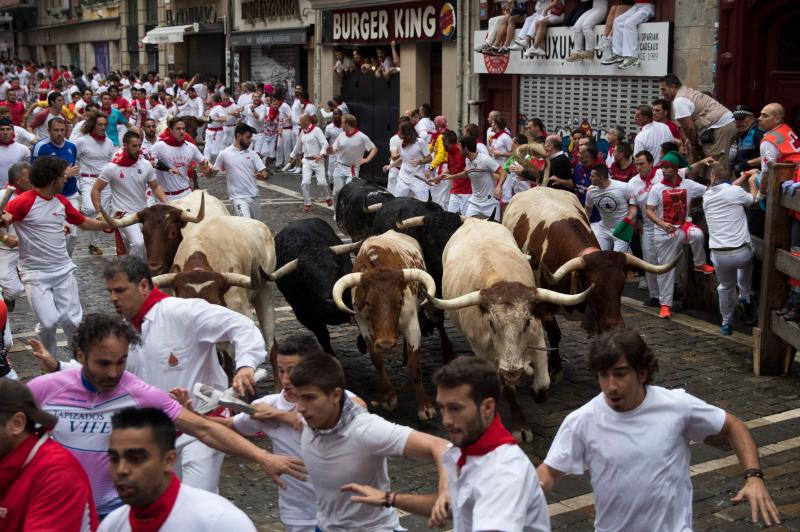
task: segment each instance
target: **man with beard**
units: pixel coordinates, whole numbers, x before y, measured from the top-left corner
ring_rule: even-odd
[[[191,186],[189,176],[189,167],[192,162],[198,163],[202,172],[207,172],[209,167],[208,161],[186,134],[185,122],[179,117],[174,117],[168,121],[168,128],[161,135],[158,142],[152,148],[151,155],[166,166],[167,170],[157,169],[157,178],[159,183],[164,190],[168,200],[172,201],[186,197],[191,193]],[[177,173],[171,170],[176,169]]]
[[[258,153],[249,149],[256,130],[247,124],[241,123],[236,126],[234,136],[234,143],[221,151],[215,162],[215,168],[226,173],[227,187],[228,193],[236,214],[240,216],[260,220],[260,195],[256,183],[256,179],[267,180],[266,168]]]
[[[183,433],[195,436],[206,444],[220,451],[255,461],[282,487],[279,475],[288,473],[302,480],[302,461],[288,457],[275,456],[257,447],[232,431],[184,408],[165,392],[146,383],[127,370],[128,350],[139,342],[139,334],[127,323],[117,316],[101,314],[90,314],[81,323],[74,336],[75,352],[80,368],[73,364],[67,369],[33,379],[28,385],[42,408],[60,419],[53,430],[54,438],[69,448],[88,474],[98,511],[101,518],[123,504],[114,488],[108,467],[109,456],[104,452],[108,449],[112,415],[126,407],[147,407],[160,409]],[[36,355],[48,369],[59,368],[58,364],[39,342],[32,340]]]
[[[459,357],[437,371],[432,378],[437,387],[437,403],[442,414],[442,422],[451,442],[443,456],[443,462],[448,474],[449,502],[455,532],[466,532],[475,530],[524,531],[550,531],[550,522],[546,502],[536,471],[530,461],[504,426],[496,409],[501,389],[500,381],[495,368],[488,362],[477,357]],[[356,493],[351,500],[376,506],[387,504],[424,517],[431,516],[430,527],[445,527],[448,516],[434,511],[437,495],[383,492],[368,486],[349,484],[342,489]]]

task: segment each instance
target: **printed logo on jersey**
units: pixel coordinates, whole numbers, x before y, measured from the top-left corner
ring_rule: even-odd
[[[610,193],[602,193],[599,194],[595,203],[598,209],[603,212],[608,214],[612,214],[618,211],[620,207],[620,199],[616,194]]]
[[[676,225],[681,225],[686,222],[687,206],[687,189],[666,189],[662,191],[663,209],[663,216],[664,222]]]

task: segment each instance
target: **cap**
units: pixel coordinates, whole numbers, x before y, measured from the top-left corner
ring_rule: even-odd
[[[42,426],[48,429],[52,428],[59,422],[57,417],[40,409],[35,400],[29,388],[24,384],[16,380],[4,379],[0,379],[0,412],[16,413],[17,412],[24,412],[27,417]]]
[[[8,118],[4,118],[0,119],[0,126],[13,126],[13,122]]]
[[[671,151],[664,155],[661,159],[656,168],[671,167],[677,169],[684,168],[688,166],[688,162],[683,155],[676,151]]]
[[[752,107],[747,105],[739,104],[734,109],[732,113],[735,119],[743,118],[747,116],[754,116],[754,111]]]

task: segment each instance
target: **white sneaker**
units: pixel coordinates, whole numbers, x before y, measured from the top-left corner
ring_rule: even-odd
[[[618,64],[618,69],[627,69],[639,66],[640,62],[639,57],[626,57],[622,63]]]
[[[545,50],[541,48],[534,48],[533,50],[533,54],[537,56],[546,57],[546,55],[547,55]]]
[[[523,54],[524,58],[531,59],[535,57],[534,51],[533,47],[528,47]]]
[[[302,169],[300,167],[296,167],[295,169],[290,172],[293,174],[300,174],[302,173]]]
[[[647,280],[644,276],[642,276],[639,281],[637,287],[640,290],[644,290],[648,289],[648,285]]]
[[[528,43],[526,39],[522,37],[517,37],[514,42],[520,44],[523,49],[527,47],[528,47]]]
[[[601,61],[601,64],[606,65],[614,64],[623,62],[626,59],[621,56],[612,53],[612,55],[606,58]]]
[[[517,41],[514,41],[508,48],[508,50],[513,51],[519,51],[524,49],[524,46]]]
[[[283,172],[287,172],[293,167],[293,163],[292,162],[288,162],[281,170]]]
[[[597,48],[601,50],[610,50],[612,45],[612,41],[611,38],[607,37],[601,37],[601,38],[598,44]]]

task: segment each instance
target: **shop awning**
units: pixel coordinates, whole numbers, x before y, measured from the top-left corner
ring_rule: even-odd
[[[162,27],[158,27],[148,31],[142,41],[142,43],[149,44],[157,44],[176,43],[183,42],[183,37],[185,32],[194,33],[199,32],[199,24],[195,24],[187,25]]]

